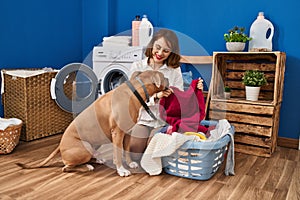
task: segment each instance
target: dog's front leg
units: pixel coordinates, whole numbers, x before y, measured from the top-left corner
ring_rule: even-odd
[[[113,161],[116,166],[117,170],[117,173],[121,176],[128,176],[132,173],[129,170],[125,169],[122,163],[123,144],[124,136],[124,132],[116,129],[115,130],[111,130],[113,147]]]
[[[124,140],[124,144],[125,156],[126,162],[129,167],[133,169],[138,168],[138,164],[136,162],[132,161],[131,157],[130,146],[130,140],[131,136],[128,134],[126,134]]]

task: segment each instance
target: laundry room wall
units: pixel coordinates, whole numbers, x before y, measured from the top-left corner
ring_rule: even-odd
[[[113,11],[114,21],[111,25],[112,34],[123,32],[131,28],[131,21],[137,14],[141,15],[146,14],[154,26],[169,28],[175,30],[188,36],[202,46],[210,56],[215,51],[225,51],[225,43],[223,39],[223,34],[235,25],[242,26],[247,29],[246,33],[248,34],[252,22],[256,19],[258,12],[263,11],[266,18],[272,22],[275,28],[275,34],[273,40],[273,49],[277,51],[283,51],[287,55],[284,90],[280,121],[279,136],[284,137],[298,139],[300,132],[300,126],[299,122],[300,114],[300,105],[298,102],[300,95],[300,85],[298,82],[300,71],[299,65],[300,61],[300,55],[298,49],[300,42],[300,30],[296,25],[300,19],[300,14],[298,10],[300,2],[296,0],[285,2],[283,7],[282,1],[278,0],[269,1],[267,0],[245,2],[236,0],[221,1],[223,0],[208,1],[188,0],[189,1],[175,0],[171,1],[173,2],[156,0],[143,2],[143,6],[139,0],[114,0],[113,5]],[[197,52],[189,52],[189,48],[183,47],[181,53],[184,54],[197,54]]]
[[[37,68],[49,66],[59,68],[62,64],[67,63],[66,60],[71,61],[81,61],[82,45],[82,34],[81,30],[82,26],[82,5],[81,0],[63,0],[65,1],[54,0],[50,1],[28,0],[27,1],[17,0],[12,1],[8,0],[1,0],[0,5],[0,26],[1,30],[0,41],[0,56],[1,54],[0,64],[1,68],[13,68],[30,67]]]
[[[92,66],[92,51],[94,46],[101,44],[103,37],[113,35],[116,31],[113,26],[115,19],[113,14],[114,12],[114,8],[115,0],[82,0],[82,54],[83,62],[89,66]]]
[[[81,43],[82,34],[81,30],[82,26],[82,8],[81,0],[48,0],[44,1],[36,0],[0,0],[0,69],[23,68],[40,68],[47,67],[60,68],[65,64],[74,61],[80,62],[82,59],[82,41]],[[3,117],[3,107],[0,105],[0,113]]]
[[[107,35],[107,18],[102,16],[107,16],[108,10],[107,6],[109,1],[89,0],[30,0],[0,0],[0,69],[23,68],[37,68],[50,67],[60,69],[65,65],[74,62],[81,62],[87,56],[88,48],[92,48],[96,43],[97,37],[101,38],[100,32]],[[0,103],[0,117],[3,117],[3,105]]]
[[[172,29],[188,37],[203,47],[206,53],[211,56],[214,51],[225,51],[225,43],[222,35],[229,29],[236,25],[246,27],[248,32],[251,24],[256,18],[259,11],[265,12],[266,18],[270,20],[275,27],[275,35],[273,39],[273,49],[286,52],[287,56],[284,91],[280,121],[279,136],[298,139],[300,131],[300,106],[298,102],[300,94],[300,86],[298,80],[300,57],[298,50],[300,30],[297,25],[300,20],[300,14],[298,10],[300,1],[294,0],[283,3],[279,0],[270,1],[266,0],[245,2],[236,0],[220,1],[222,0],[208,1],[189,0],[185,1],[180,0],[166,1],[154,0],[150,1],[128,0],[45,0],[41,1],[37,0],[0,0],[0,68],[38,68],[48,66],[60,68],[68,63],[81,61],[91,63],[89,55],[93,47],[101,42],[103,37],[131,30],[131,22],[135,15],[147,14],[154,27],[163,27]],[[180,53],[190,55],[200,53],[181,42],[182,46]],[[3,107],[0,105],[0,115],[3,116]]]

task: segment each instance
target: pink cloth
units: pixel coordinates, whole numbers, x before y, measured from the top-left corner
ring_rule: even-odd
[[[171,87],[174,92],[169,97],[165,98],[165,97],[160,100],[160,107],[159,109],[161,118],[167,122],[172,128],[172,132],[182,132],[180,133],[189,132],[201,132],[206,133],[208,129],[204,126],[200,125],[200,123],[205,117],[205,102],[202,90],[197,89],[198,80],[193,80],[190,87],[187,91],[181,91],[175,87]]]

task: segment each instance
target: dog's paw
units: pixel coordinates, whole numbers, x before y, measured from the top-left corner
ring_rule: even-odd
[[[89,171],[93,171],[94,169],[94,167],[92,165],[88,164],[86,164],[86,166],[88,170]]]
[[[117,174],[118,172],[119,176],[123,177],[127,177],[127,176],[131,175],[131,172],[123,167],[122,165],[121,167],[117,169]]]
[[[131,169],[135,169],[139,167],[138,164],[139,163],[137,163],[133,161],[134,162],[130,162],[129,165],[129,166]]]

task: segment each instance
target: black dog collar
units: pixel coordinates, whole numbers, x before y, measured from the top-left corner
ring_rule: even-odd
[[[153,113],[147,105],[140,95],[131,83],[130,81],[126,81],[126,83],[131,90],[135,95],[144,108],[151,117],[155,120],[157,120],[156,116]],[[144,91],[145,91],[147,97],[148,94],[148,98],[149,100],[149,95],[145,87],[144,83],[140,80],[139,82],[141,83]]]
[[[147,91],[145,86],[141,79],[140,79],[137,75],[136,80],[138,80],[140,84],[141,84],[143,89],[146,96],[146,102],[149,102],[149,96],[148,91]]]

